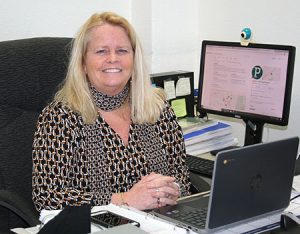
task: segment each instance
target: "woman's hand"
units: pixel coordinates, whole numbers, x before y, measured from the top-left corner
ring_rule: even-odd
[[[178,199],[179,195],[179,190],[174,177],[166,176],[160,174],[152,173],[146,176],[145,176],[137,183],[127,192],[123,194],[125,202],[131,206],[141,210],[151,209],[167,205],[171,205],[176,204],[176,200]]]

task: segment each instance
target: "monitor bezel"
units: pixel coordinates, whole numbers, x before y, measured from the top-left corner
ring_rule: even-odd
[[[293,77],[296,47],[287,45],[267,44],[262,44],[252,43],[248,44],[247,48],[256,48],[281,50],[285,50],[289,52],[288,61],[287,74],[284,98],[283,112],[282,119],[273,118],[270,116],[261,115],[244,112],[227,112],[209,109],[201,106],[202,96],[202,89],[204,70],[205,58],[206,46],[213,45],[217,46],[234,47],[246,47],[238,42],[218,41],[204,40],[202,42],[202,46],[200,64],[200,69],[198,86],[197,109],[201,117],[207,114],[213,114],[230,117],[241,119],[245,121],[251,121],[261,123],[267,123],[277,125],[284,126],[288,125],[289,118],[292,89]]]

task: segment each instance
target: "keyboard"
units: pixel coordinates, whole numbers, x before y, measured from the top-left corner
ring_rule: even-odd
[[[200,209],[195,209],[191,211],[184,211],[172,214],[172,218],[174,218],[183,222],[190,224],[199,228],[205,228],[205,227],[207,216],[208,209],[206,208],[198,208]]]
[[[197,174],[201,174],[210,177],[212,177],[214,165],[214,161],[212,160],[207,159],[187,154],[186,162],[188,167],[191,172],[193,172]]]

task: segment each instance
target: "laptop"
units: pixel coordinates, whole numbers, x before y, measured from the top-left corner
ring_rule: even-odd
[[[265,143],[261,143],[234,149],[219,152],[216,157],[214,170],[210,194],[204,195],[192,196],[179,202],[173,206],[167,206],[152,210],[152,214],[185,228],[201,233],[213,232],[219,229],[225,229],[240,224],[282,212],[289,204],[299,141],[298,137],[291,138]]]

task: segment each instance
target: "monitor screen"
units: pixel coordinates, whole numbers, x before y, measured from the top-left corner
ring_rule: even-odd
[[[246,124],[250,124],[249,128],[262,128],[264,123],[269,123],[277,125],[288,125],[292,84],[295,54],[295,47],[291,46],[263,44],[250,44],[247,46],[243,46],[239,43],[235,42],[207,41],[203,41],[202,47],[199,82],[199,91],[197,109],[201,114],[206,113],[210,113],[243,119]],[[247,144],[257,143],[261,141],[261,136],[257,136],[254,142],[249,141]],[[256,131],[254,134],[263,134]]]

